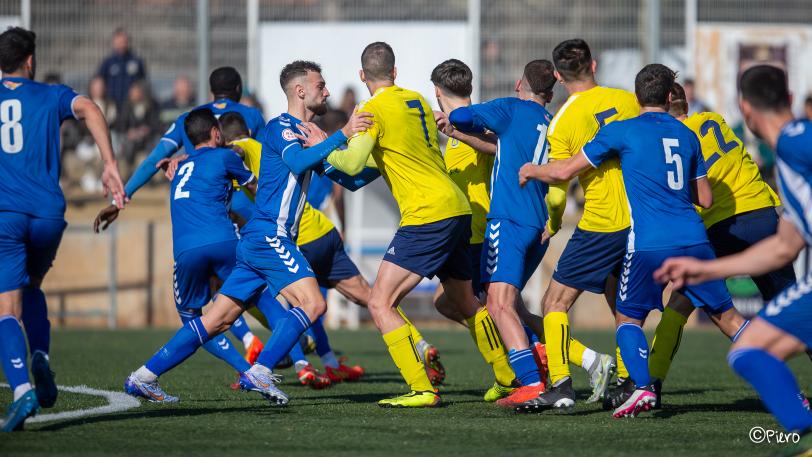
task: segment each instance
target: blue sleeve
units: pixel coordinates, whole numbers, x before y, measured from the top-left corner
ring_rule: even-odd
[[[499,135],[507,130],[513,117],[512,106],[518,99],[512,98],[501,98],[486,103],[470,105],[466,111],[470,111],[470,116],[472,120],[472,127],[480,129],[484,128],[493,132]],[[465,130],[452,121],[456,127],[465,132]],[[456,109],[452,114],[457,111]]]
[[[73,102],[78,95],[74,90],[67,86],[61,85],[54,86],[56,93],[56,99],[58,106],[58,110],[60,122],[70,118],[76,118],[73,109]]]
[[[689,174],[690,172],[689,180],[695,180],[707,175],[706,167],[700,144],[697,138],[695,136],[691,139],[690,146],[693,150],[693,161],[692,159]]]
[[[248,169],[243,161],[236,153],[231,150],[224,150],[222,152],[224,168],[230,176],[237,180],[237,181],[241,186],[251,181],[254,177],[253,173]]]
[[[322,162],[330,153],[347,140],[342,131],[339,130],[320,143],[310,148],[303,148],[298,139],[287,140],[284,133],[280,133],[283,143],[281,154],[282,160],[294,174],[299,174],[314,168]]]
[[[163,142],[168,142],[174,145],[175,149],[179,150],[183,145],[184,122],[186,115],[184,114],[179,117],[169,128],[162,137],[160,141]]]
[[[610,123],[599,130],[596,136],[582,148],[583,152],[587,159],[594,168],[599,167],[604,161],[618,156],[622,148],[623,134],[623,129],[619,128],[620,123]]]
[[[131,199],[135,192],[148,182],[157,171],[156,165],[160,160],[168,157],[175,153],[180,148],[169,142],[161,140],[155,147],[148,156],[139,166],[127,182],[125,186],[125,194]]]
[[[358,174],[354,176],[351,176],[338,170],[328,163],[324,162],[324,175],[348,190],[355,191],[363,187],[372,182],[380,176],[380,171],[376,168],[366,167]]]

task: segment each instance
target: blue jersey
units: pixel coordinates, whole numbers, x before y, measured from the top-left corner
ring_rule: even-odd
[[[544,229],[548,216],[544,199],[548,189],[547,184],[534,180],[530,181],[523,187],[518,186],[519,169],[528,162],[536,164],[546,163],[549,150],[546,135],[551,116],[544,107],[535,102],[521,100],[517,98],[501,98],[486,103],[473,105],[469,107],[472,112],[474,124],[494,132],[498,137],[497,153],[491,176],[491,200],[487,219],[508,219],[521,225]]]
[[[780,192],[785,214],[803,236],[808,245],[812,245],[812,123],[808,120],[794,120],[783,127],[776,143],[776,147],[778,186]]]
[[[236,112],[241,115],[250,131],[250,136],[255,138],[264,125],[264,120],[261,113],[258,109],[246,106],[228,99],[220,99],[200,106],[195,109],[209,108],[217,118],[228,112]],[[194,150],[194,145],[192,145],[185,132],[184,123],[188,113],[184,113],[172,124],[161,139],[175,146],[176,149],[185,148],[187,152]]]
[[[327,175],[322,175],[314,174],[311,179],[311,182],[307,194],[307,202],[315,208],[321,210],[324,206],[331,195],[333,190],[333,182]]]
[[[705,165],[698,138],[689,128],[669,114],[649,112],[635,118],[613,122],[601,128],[593,140],[584,146],[583,151],[588,161],[596,168],[605,161],[614,157],[619,157],[626,191],[631,211],[631,229],[628,239],[627,252],[659,250],[692,246],[708,242],[704,225],[692,202],[691,182],[706,175]]]
[[[263,144],[260,165],[260,173],[257,193],[255,198],[256,210],[251,220],[243,229],[244,235],[257,234],[288,237],[295,242],[298,232],[298,226],[304,206],[313,169],[320,167],[324,158],[347,139],[340,130],[317,145],[306,149],[296,136],[301,121],[290,114],[285,113],[269,121],[257,139]]]
[[[0,211],[13,211],[40,218],[63,219],[65,210],[65,201],[59,181],[61,171],[60,162],[60,125],[66,119],[74,116],[72,105],[78,95],[65,85],[48,85],[22,78],[1,78],[0,83]]]
[[[189,157],[178,164],[178,169],[170,187],[170,206],[173,234],[173,250],[176,257],[181,253],[189,249],[225,241],[238,239],[235,230],[228,214],[228,206],[233,186],[233,178],[243,185],[253,180],[253,174],[248,170],[239,156],[230,149],[205,147],[189,151]]]
[[[153,175],[157,172],[156,165],[160,160],[171,156],[183,147],[188,151],[194,150],[194,145],[192,145],[185,132],[184,123],[188,113],[184,113],[172,124],[149,155],[139,166],[125,185],[125,192],[129,198],[141,187],[148,182]],[[209,108],[217,118],[228,112],[237,112],[243,117],[252,137],[256,137],[264,125],[264,121],[261,112],[257,109],[239,103],[229,99],[220,99],[200,106],[196,108]]]

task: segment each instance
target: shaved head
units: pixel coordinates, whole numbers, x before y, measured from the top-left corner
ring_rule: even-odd
[[[362,69],[366,78],[372,81],[393,80],[394,76],[395,60],[394,53],[390,45],[384,42],[375,42],[368,45],[364,50],[361,57],[362,65]]]

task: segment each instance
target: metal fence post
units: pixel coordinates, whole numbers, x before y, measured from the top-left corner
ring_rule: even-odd
[[[208,80],[210,49],[209,12],[209,0],[197,0],[197,52],[198,56],[197,75],[198,82],[197,91],[198,104],[203,104],[207,102],[209,93]]]
[[[259,20],[259,0],[247,0],[246,8],[247,28],[246,26],[247,44],[247,87],[255,94],[259,84],[259,38],[258,34]]]
[[[480,100],[481,74],[480,67],[481,41],[481,0],[468,0],[467,22],[468,28],[468,38],[471,49],[471,57],[470,66],[474,75],[477,75],[473,87],[471,98],[474,103],[478,103]]]

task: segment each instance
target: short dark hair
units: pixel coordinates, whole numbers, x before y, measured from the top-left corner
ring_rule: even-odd
[[[322,69],[320,65],[312,61],[296,60],[284,66],[280,74],[280,84],[283,90],[286,90],[289,83],[293,80],[302,76],[306,76],[308,72],[322,73]]]
[[[523,76],[528,82],[533,93],[542,97],[548,102],[552,99],[553,93],[553,88],[556,82],[553,65],[550,61],[543,59],[539,59],[527,63],[524,69]]]
[[[10,27],[0,35],[0,69],[4,73],[13,73],[20,69],[29,56],[34,55],[36,47],[36,36],[34,32],[18,27]]]
[[[210,74],[209,83],[211,92],[217,98],[230,98],[238,102],[242,94],[242,81],[240,73],[234,67],[227,66],[217,68]]]
[[[457,59],[448,59],[435,67],[432,71],[430,78],[433,84],[437,85],[445,91],[458,97],[469,97],[473,90],[472,82],[473,76],[471,69],[463,62]]]
[[[779,111],[790,108],[790,95],[786,73],[783,69],[770,65],[761,64],[749,68],[742,73],[739,84],[742,98],[758,110]]]
[[[564,41],[560,43],[554,48],[552,56],[554,65],[556,69],[564,80],[569,81],[584,79],[584,77],[591,75],[592,55],[589,46],[583,39],[578,38]]]
[[[807,105],[812,105],[812,94],[809,95],[808,94],[804,101],[804,104]]]
[[[362,69],[367,79],[377,81],[391,79],[395,64],[395,56],[393,50],[390,45],[384,42],[375,42],[366,46],[362,53],[361,59]]]
[[[218,121],[213,112],[207,108],[199,108],[189,112],[184,121],[184,130],[191,143],[195,146],[211,139],[211,129],[215,127],[219,127]]]
[[[237,112],[228,112],[219,117],[220,128],[223,135],[223,138],[226,143],[233,141],[237,139],[246,137],[250,135],[250,130],[247,126],[245,120],[241,114]]]
[[[676,117],[677,116],[688,115],[688,103],[684,88],[681,84],[674,82],[670,91],[671,100],[669,107],[669,113]]]
[[[669,68],[661,64],[649,64],[639,71],[635,79],[635,91],[639,104],[644,107],[665,107],[668,103],[668,96],[672,89],[676,78],[676,73]]]
[[[333,134],[344,126],[349,121],[349,117],[345,111],[333,109],[318,117],[316,123],[321,128],[329,135]]]

